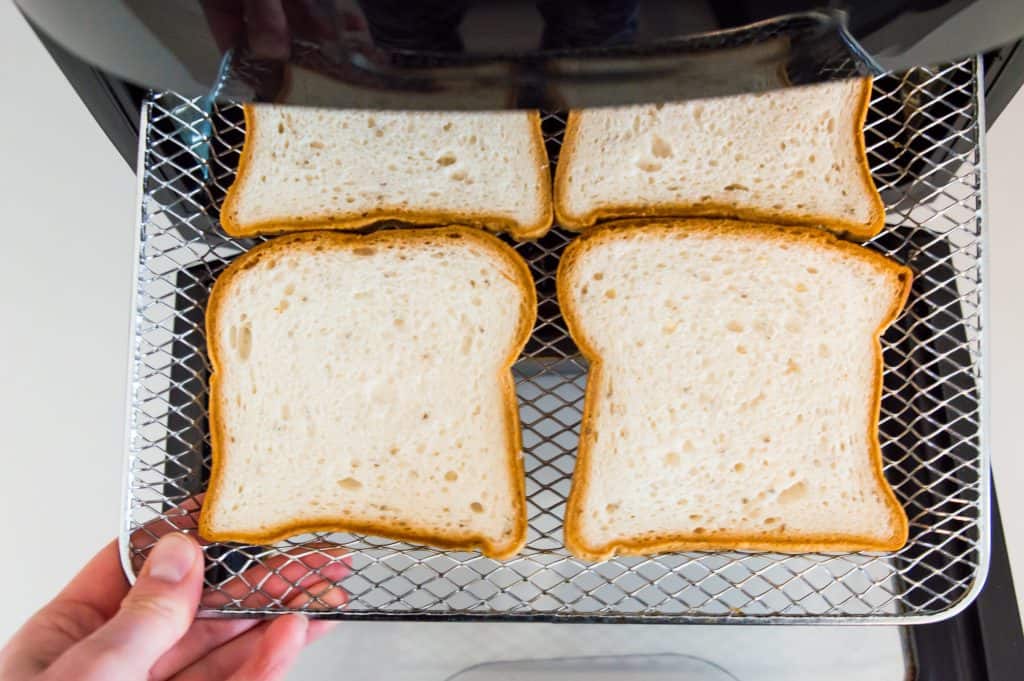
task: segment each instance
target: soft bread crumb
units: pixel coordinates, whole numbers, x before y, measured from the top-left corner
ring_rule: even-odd
[[[867,249],[839,241],[818,230],[704,220],[669,223],[627,222],[594,231],[570,245],[558,272],[559,299],[573,335],[591,362],[581,445],[566,522],[567,547],[582,558],[603,558],[615,552],[638,553],[690,548],[761,548],[774,550],[897,549],[906,539],[906,518],[881,474],[877,429],[881,362],[878,335],[902,307],[910,282],[909,270]]]
[[[861,127],[872,85],[869,78],[728,97],[663,104],[581,110],[571,115],[555,179],[555,210],[561,224],[573,228],[587,227],[604,218],[648,215],[740,217],[792,224],[824,225],[837,232],[867,239],[877,233],[884,223],[883,207],[868,170]]]
[[[521,238],[541,236],[551,225],[550,172],[537,112],[406,112],[335,110],[271,105],[247,105],[245,146],[235,182],[231,186],[220,217],[226,232],[237,236],[320,227],[351,229],[387,219],[436,224],[464,221]]]
[[[528,338],[535,314],[534,290],[524,261],[498,239],[465,227],[386,232],[364,237],[322,232],[277,238],[239,257],[215,283],[208,314],[208,343],[215,370],[210,392],[214,471],[200,522],[205,539],[265,543],[308,530],[360,531],[446,547],[479,548],[496,558],[515,554],[525,541],[525,502],[510,367]]]

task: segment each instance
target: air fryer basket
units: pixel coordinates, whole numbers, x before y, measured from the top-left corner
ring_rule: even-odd
[[[566,330],[555,296],[555,271],[561,251],[574,235],[557,227],[541,240],[514,245],[529,263],[538,288],[539,314],[532,337],[514,369],[520,403],[530,537],[522,554],[502,563],[474,553],[438,551],[379,538],[344,534],[304,535],[271,546],[207,545],[205,616],[254,616],[287,612],[286,597],[266,586],[271,577],[292,585],[288,598],[302,592],[330,563],[349,562],[352,572],[339,583],[350,596],[346,604],[327,603],[314,592],[299,609],[317,617],[354,618],[557,620],[636,622],[853,623],[915,624],[951,616],[968,604],[983,583],[988,557],[988,459],[983,436],[983,119],[979,60],[955,63],[877,78],[865,134],[872,171],[887,207],[887,228],[867,245],[913,267],[916,277],[907,310],[884,337],[885,377],[880,430],[887,477],[910,516],[910,543],[896,554],[847,553],[791,555],[744,552],[676,553],[647,557],[624,557],[594,564],[575,559],[562,547],[561,524],[574,462],[587,369]],[[130,576],[159,535],[173,528],[194,531],[198,504],[208,476],[207,376],[203,313],[210,286],[225,264],[258,241],[227,238],[218,225],[218,206],[232,180],[245,133],[239,106],[154,92],[145,104],[139,163],[140,200],[124,506],[120,549]],[[546,113],[543,126],[552,163],[557,159],[565,114]]]

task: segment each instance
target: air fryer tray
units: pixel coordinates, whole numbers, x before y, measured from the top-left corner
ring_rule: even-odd
[[[572,234],[557,228],[541,240],[514,246],[532,267],[540,308],[533,335],[514,369],[520,403],[529,523],[528,545],[516,558],[501,563],[470,552],[445,552],[367,536],[344,534],[303,535],[271,546],[206,545],[206,596],[200,615],[253,617],[289,611],[285,601],[308,590],[324,568],[345,560],[352,571],[339,582],[349,596],[345,605],[313,593],[300,608],[316,616],[340,618],[472,619],[645,622],[843,623],[919,623],[948,617],[966,606],[982,586],[988,559],[988,458],[983,437],[983,119],[979,61],[968,61],[877,78],[865,135],[870,163],[887,208],[887,229],[867,245],[913,267],[916,277],[907,310],[884,337],[885,377],[880,428],[886,475],[910,518],[910,543],[896,554],[844,553],[790,555],[746,552],[677,553],[646,557],[622,557],[595,564],[574,559],[563,547],[561,524],[575,456],[587,368],[568,335],[555,298],[555,271],[559,256]],[[158,536],[174,527],[194,531],[198,505],[194,497],[205,489],[210,462],[203,311],[211,284],[226,263],[259,241],[230,239],[219,229],[218,206],[233,177],[245,131],[239,107],[155,92],[144,106],[139,164],[140,197],[127,438],[127,468],[120,550],[130,576]],[[548,113],[543,126],[552,163],[557,158],[565,115]]]

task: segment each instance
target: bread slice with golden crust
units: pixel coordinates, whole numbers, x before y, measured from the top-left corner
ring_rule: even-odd
[[[569,245],[560,264],[557,283],[559,301],[570,332],[590,364],[578,456],[565,518],[565,545],[578,557],[597,561],[618,554],[646,554],[665,551],[753,549],[779,551],[896,550],[907,541],[907,517],[883,476],[878,434],[882,365],[879,336],[903,308],[911,283],[911,271],[877,253],[812,228],[694,219],[674,221],[628,221],[589,231]]]
[[[561,225],[578,230],[612,218],[652,216],[679,217],[706,216],[824,227],[838,234],[864,240],[878,233],[884,224],[884,206],[871,178],[862,133],[871,93],[871,79],[858,79],[734,96],[663,104],[578,110],[570,114],[554,182],[555,215]]]
[[[237,258],[215,282],[207,310],[207,340],[212,369],[209,404],[214,468],[200,518],[200,535],[207,540],[265,544],[310,531],[344,531],[373,534],[449,549],[478,549],[490,557],[507,558],[519,551],[526,539],[526,517],[517,404],[510,368],[530,335],[537,305],[527,264],[499,239],[472,228],[449,227],[436,229],[381,231],[365,236],[326,231],[277,237]]]
[[[412,112],[339,110],[259,104],[245,106],[246,135],[237,173],[221,208],[221,224],[228,234],[239,237],[313,229],[353,230],[390,220],[427,225],[464,224],[507,233],[518,240],[540,237],[551,227],[552,213],[550,170],[537,111],[480,112]]]

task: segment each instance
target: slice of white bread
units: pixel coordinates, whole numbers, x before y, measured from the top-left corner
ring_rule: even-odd
[[[229,235],[240,236],[318,228],[355,229],[386,220],[432,225],[458,223],[507,232],[517,240],[542,236],[551,226],[552,214],[550,171],[537,112],[403,112],[340,110],[270,105],[245,105],[246,136],[236,178],[228,192],[221,211],[221,224]]]
[[[671,222],[633,221],[592,230],[569,245],[561,261],[557,282],[560,305],[571,333],[590,364],[579,450],[565,521],[565,545],[578,557],[597,560],[617,554],[644,554],[673,550],[750,549],[793,552],[835,550],[896,550],[907,541],[907,518],[883,476],[878,434],[882,365],[879,336],[903,308],[911,282],[911,271],[881,255],[813,228],[696,219]]]
[[[884,207],[869,173],[862,130],[871,92],[871,79],[858,79],[746,95],[665,104],[571,111],[556,172],[554,191],[555,213],[561,225],[579,230],[606,218],[651,216],[714,216],[822,227],[862,240],[877,234],[884,224]]]
[[[313,232],[276,238],[237,258],[214,284],[205,320],[212,371],[209,398],[213,469],[198,528],[206,540],[267,543],[308,531],[348,531],[379,535],[451,549],[479,549],[490,557],[507,558],[526,542],[526,517],[517,405],[510,368],[528,338],[535,316],[535,293],[525,261],[496,238],[473,228],[380,231],[366,236],[329,232]]]

